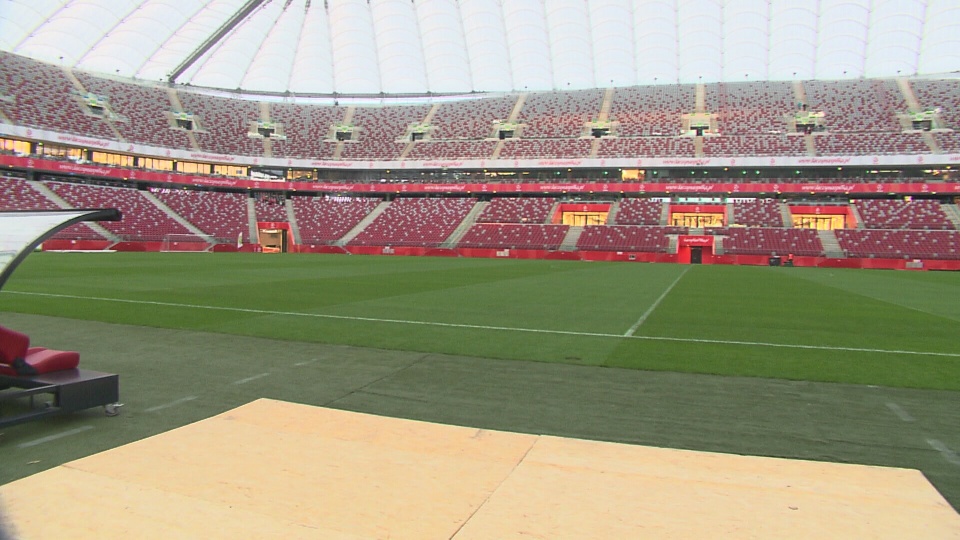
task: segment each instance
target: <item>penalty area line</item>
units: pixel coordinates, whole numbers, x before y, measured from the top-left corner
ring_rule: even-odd
[[[32,292],[13,291],[5,290],[0,293],[91,301],[96,301],[180,308],[247,313],[259,315],[270,315],[397,324],[466,329],[561,335],[580,337],[591,337],[687,343],[810,350],[841,352],[855,352],[960,358],[960,353],[867,348],[815,345],[791,344],[748,341],[674,337],[664,336],[644,336],[529,328],[437,322],[339,315],[216,306],[143,300],[137,300]]]

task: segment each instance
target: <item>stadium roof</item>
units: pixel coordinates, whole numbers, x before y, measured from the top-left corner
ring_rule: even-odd
[[[0,50],[85,70],[144,80],[184,82],[194,86],[273,93],[320,94],[408,94],[556,90],[669,83],[877,77],[960,72],[960,3],[955,0],[295,0],[0,0]]]

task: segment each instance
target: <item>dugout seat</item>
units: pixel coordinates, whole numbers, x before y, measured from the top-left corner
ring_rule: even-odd
[[[28,336],[22,333],[0,326],[0,375],[21,376],[30,376],[76,368],[79,363],[79,353],[72,351],[62,351],[38,347],[30,347],[30,340]]]

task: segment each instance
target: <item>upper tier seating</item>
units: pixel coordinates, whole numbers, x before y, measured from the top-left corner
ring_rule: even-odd
[[[615,217],[616,224],[621,225],[661,225],[663,221],[663,211],[664,207],[663,202],[644,199],[627,198],[620,201]]]
[[[263,140],[248,137],[251,123],[260,120],[259,103],[238,99],[231,99],[180,90],[178,94],[185,112],[193,114],[199,126],[195,126],[195,137],[201,149],[206,151],[229,155],[263,156]]]
[[[791,82],[768,81],[762,84],[748,82],[740,83],[722,83],[705,85],[705,104],[707,112],[718,115],[718,130],[724,135],[750,135],[780,133],[787,133],[788,127],[784,117],[794,114],[798,110]]]
[[[495,136],[493,126],[495,121],[503,121],[507,120],[517,100],[516,96],[506,96],[508,97],[491,98],[459,102],[449,102],[440,104],[437,112],[430,124],[437,128],[432,137],[439,140],[450,139],[483,139]]]
[[[955,153],[960,151],[960,108],[960,94],[957,90],[957,80],[933,79],[912,80],[910,84],[921,109],[940,109],[939,116],[942,123],[941,128],[947,128],[954,131],[943,133],[933,133],[937,143],[942,151]]]
[[[531,159],[542,158],[546,159],[567,158],[583,158],[589,155],[592,141],[588,139],[518,139],[518,140],[506,140],[499,157],[506,159],[524,158]]]
[[[526,125],[522,133],[523,138],[574,138],[583,134],[585,130],[584,124],[594,120],[598,117],[603,99],[603,91],[598,89],[566,92],[544,93],[534,93],[528,94],[520,114],[519,122]]]
[[[953,131],[955,132],[943,133],[935,133],[934,137],[939,147],[943,152],[954,153],[960,153],[960,131]]]
[[[908,133],[897,132],[893,133],[829,133],[815,136],[814,139],[818,155],[874,155],[930,153],[930,149],[924,141],[922,135],[917,133]]]
[[[577,248],[581,250],[604,251],[612,250],[621,251],[658,252],[665,253],[670,245],[668,235],[686,233],[688,229],[681,227],[647,226],[617,225],[603,225],[601,226],[586,226],[577,242]]]
[[[169,148],[190,148],[190,143],[186,132],[172,128],[168,116],[173,109],[166,90],[158,87],[125,83],[99,77],[77,71],[76,75],[88,91],[106,97],[108,106],[118,118],[113,119],[113,124],[126,141]]]
[[[491,157],[496,146],[496,141],[474,140],[450,141],[441,141],[430,140],[426,141],[418,141],[406,158],[412,160],[453,159],[485,159]]]
[[[77,72],[76,77],[87,91],[107,97],[108,106],[117,116],[113,121],[97,117],[83,103],[79,90],[61,68],[9,53],[0,53],[0,112],[14,124],[109,140],[121,137],[125,142],[248,157],[234,161],[238,163],[265,156],[265,141],[247,136],[252,123],[267,119],[282,123],[287,140],[271,140],[272,156],[284,158],[367,160],[397,160],[404,153],[409,125],[423,122],[434,105],[357,106],[350,123],[357,127],[355,142],[326,142],[331,127],[346,120],[348,107],[300,102],[260,102],[203,93],[198,89],[174,87],[185,112],[196,114],[195,139],[200,148],[191,148],[189,133],[171,128],[168,113],[173,109],[168,88]],[[906,101],[894,79],[802,82],[810,110],[824,112],[827,131],[814,137],[817,155],[867,155],[932,153],[920,134],[903,134],[899,116],[909,111]],[[807,151],[803,137],[786,137],[787,123],[783,118],[797,112],[792,82],[706,83],[704,110],[715,115],[720,136],[703,138],[704,157],[768,156],[772,155],[803,156]],[[696,111],[696,84],[615,88],[609,115],[615,137],[602,139],[596,158],[695,157],[693,139],[680,136],[683,115]],[[582,158],[590,156],[590,140],[580,141],[587,123],[600,117],[604,91],[593,89],[568,92],[528,93],[516,122],[524,124],[520,141],[506,141],[502,159],[533,159]],[[461,101],[445,101],[436,106],[429,139],[416,144],[405,158],[424,161],[435,159],[490,159],[495,145],[493,121],[508,120],[519,97],[510,95]],[[956,80],[912,80],[911,85],[921,108],[939,107],[944,127],[960,130],[960,89]],[[960,132],[933,133],[942,152],[960,153]]]
[[[22,125],[111,140],[116,138],[113,132],[103,119],[93,116],[82,103],[79,90],[75,88],[62,70],[58,67],[0,51],[0,96],[12,96],[15,100],[14,105],[0,100],[0,110],[13,121]]]
[[[812,111],[823,111],[825,115],[825,123],[830,132],[900,132],[902,128],[895,114],[905,112],[909,109],[894,80],[844,80],[842,81],[804,81],[803,86],[806,94],[808,109]]]
[[[125,241],[162,241],[167,234],[193,234],[150,201],[139,191],[133,188],[67,183],[46,180],[42,182],[58,196],[75,208],[118,208],[122,214],[121,221],[104,221],[99,224]]]
[[[850,257],[912,259],[960,259],[960,232],[954,231],[844,229],[835,231],[839,243],[845,254]]]
[[[791,254],[802,256],[824,256],[825,252],[817,231],[813,229],[779,228],[741,228],[732,227],[712,229],[710,234],[726,236],[722,242],[724,253],[733,254],[772,255],[785,256]]]
[[[621,136],[644,136],[677,135],[682,131],[682,114],[694,111],[696,85],[660,85],[658,86],[622,88],[616,89],[611,106],[610,119],[619,123],[617,134]]]
[[[733,224],[751,227],[783,227],[784,224],[780,206],[778,201],[773,199],[759,199],[749,202],[745,201],[735,202],[733,208]]]
[[[477,200],[470,198],[400,198],[395,200],[347,245],[404,246],[417,246],[436,247],[446,240],[465,218]]]
[[[557,200],[553,197],[535,198],[531,197],[498,197],[491,200],[489,204],[475,221],[485,223],[545,223],[550,216],[550,212]]]
[[[560,247],[569,229],[569,225],[551,224],[490,223],[477,223],[472,226],[458,243],[458,247],[473,248],[526,249],[556,250]]]
[[[341,122],[345,113],[345,109],[337,106],[321,106],[290,103],[270,103],[271,120],[282,124],[286,140],[272,140],[273,155],[277,157],[287,157],[307,159],[317,159],[332,158],[336,143],[323,140],[329,135],[331,127]]]
[[[27,180],[10,176],[0,175],[0,210],[55,210],[60,208],[57,204],[32,187]],[[57,232],[53,238],[57,239],[80,240],[106,240],[103,236],[91,228],[85,223],[77,223]]]
[[[724,135],[714,137],[704,137],[703,142],[703,151],[705,156],[754,156],[763,155],[796,156],[806,155],[807,151],[804,138],[800,136],[788,136],[784,134],[777,135],[765,134],[741,135]]]
[[[627,158],[650,157],[694,157],[694,138],[672,136],[668,137],[654,136],[652,137],[626,138],[622,137],[601,139],[598,157],[608,158],[617,157]]]
[[[887,200],[857,199],[854,204],[859,213],[865,228],[872,229],[955,229],[939,202],[930,200],[905,201]]]
[[[431,106],[423,105],[411,105],[409,106],[377,107],[357,107],[352,121],[353,125],[359,128],[358,141],[345,143],[341,158],[346,159],[379,160],[398,160],[408,141],[404,139],[411,124],[422,123],[429,111]]]
[[[921,109],[933,109],[940,108],[940,117],[944,123],[944,127],[955,130],[960,129],[960,93],[957,89],[957,81],[953,79],[917,79],[909,82]]]
[[[190,190],[159,190],[153,194],[172,210],[202,231],[221,242],[233,242],[241,233],[247,235],[249,231],[247,211],[247,194]]]
[[[364,197],[306,197],[298,196],[292,198],[293,207],[302,243],[309,244],[331,244],[343,237],[366,217],[380,203],[380,199]]]

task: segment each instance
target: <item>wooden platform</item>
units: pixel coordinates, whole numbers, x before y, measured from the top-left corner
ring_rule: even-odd
[[[259,400],[209,419],[76,461],[0,487],[0,495],[9,523],[22,538],[322,538],[326,539],[693,538],[960,538],[960,517],[919,471],[694,452],[482,430],[381,417],[268,400]]]

